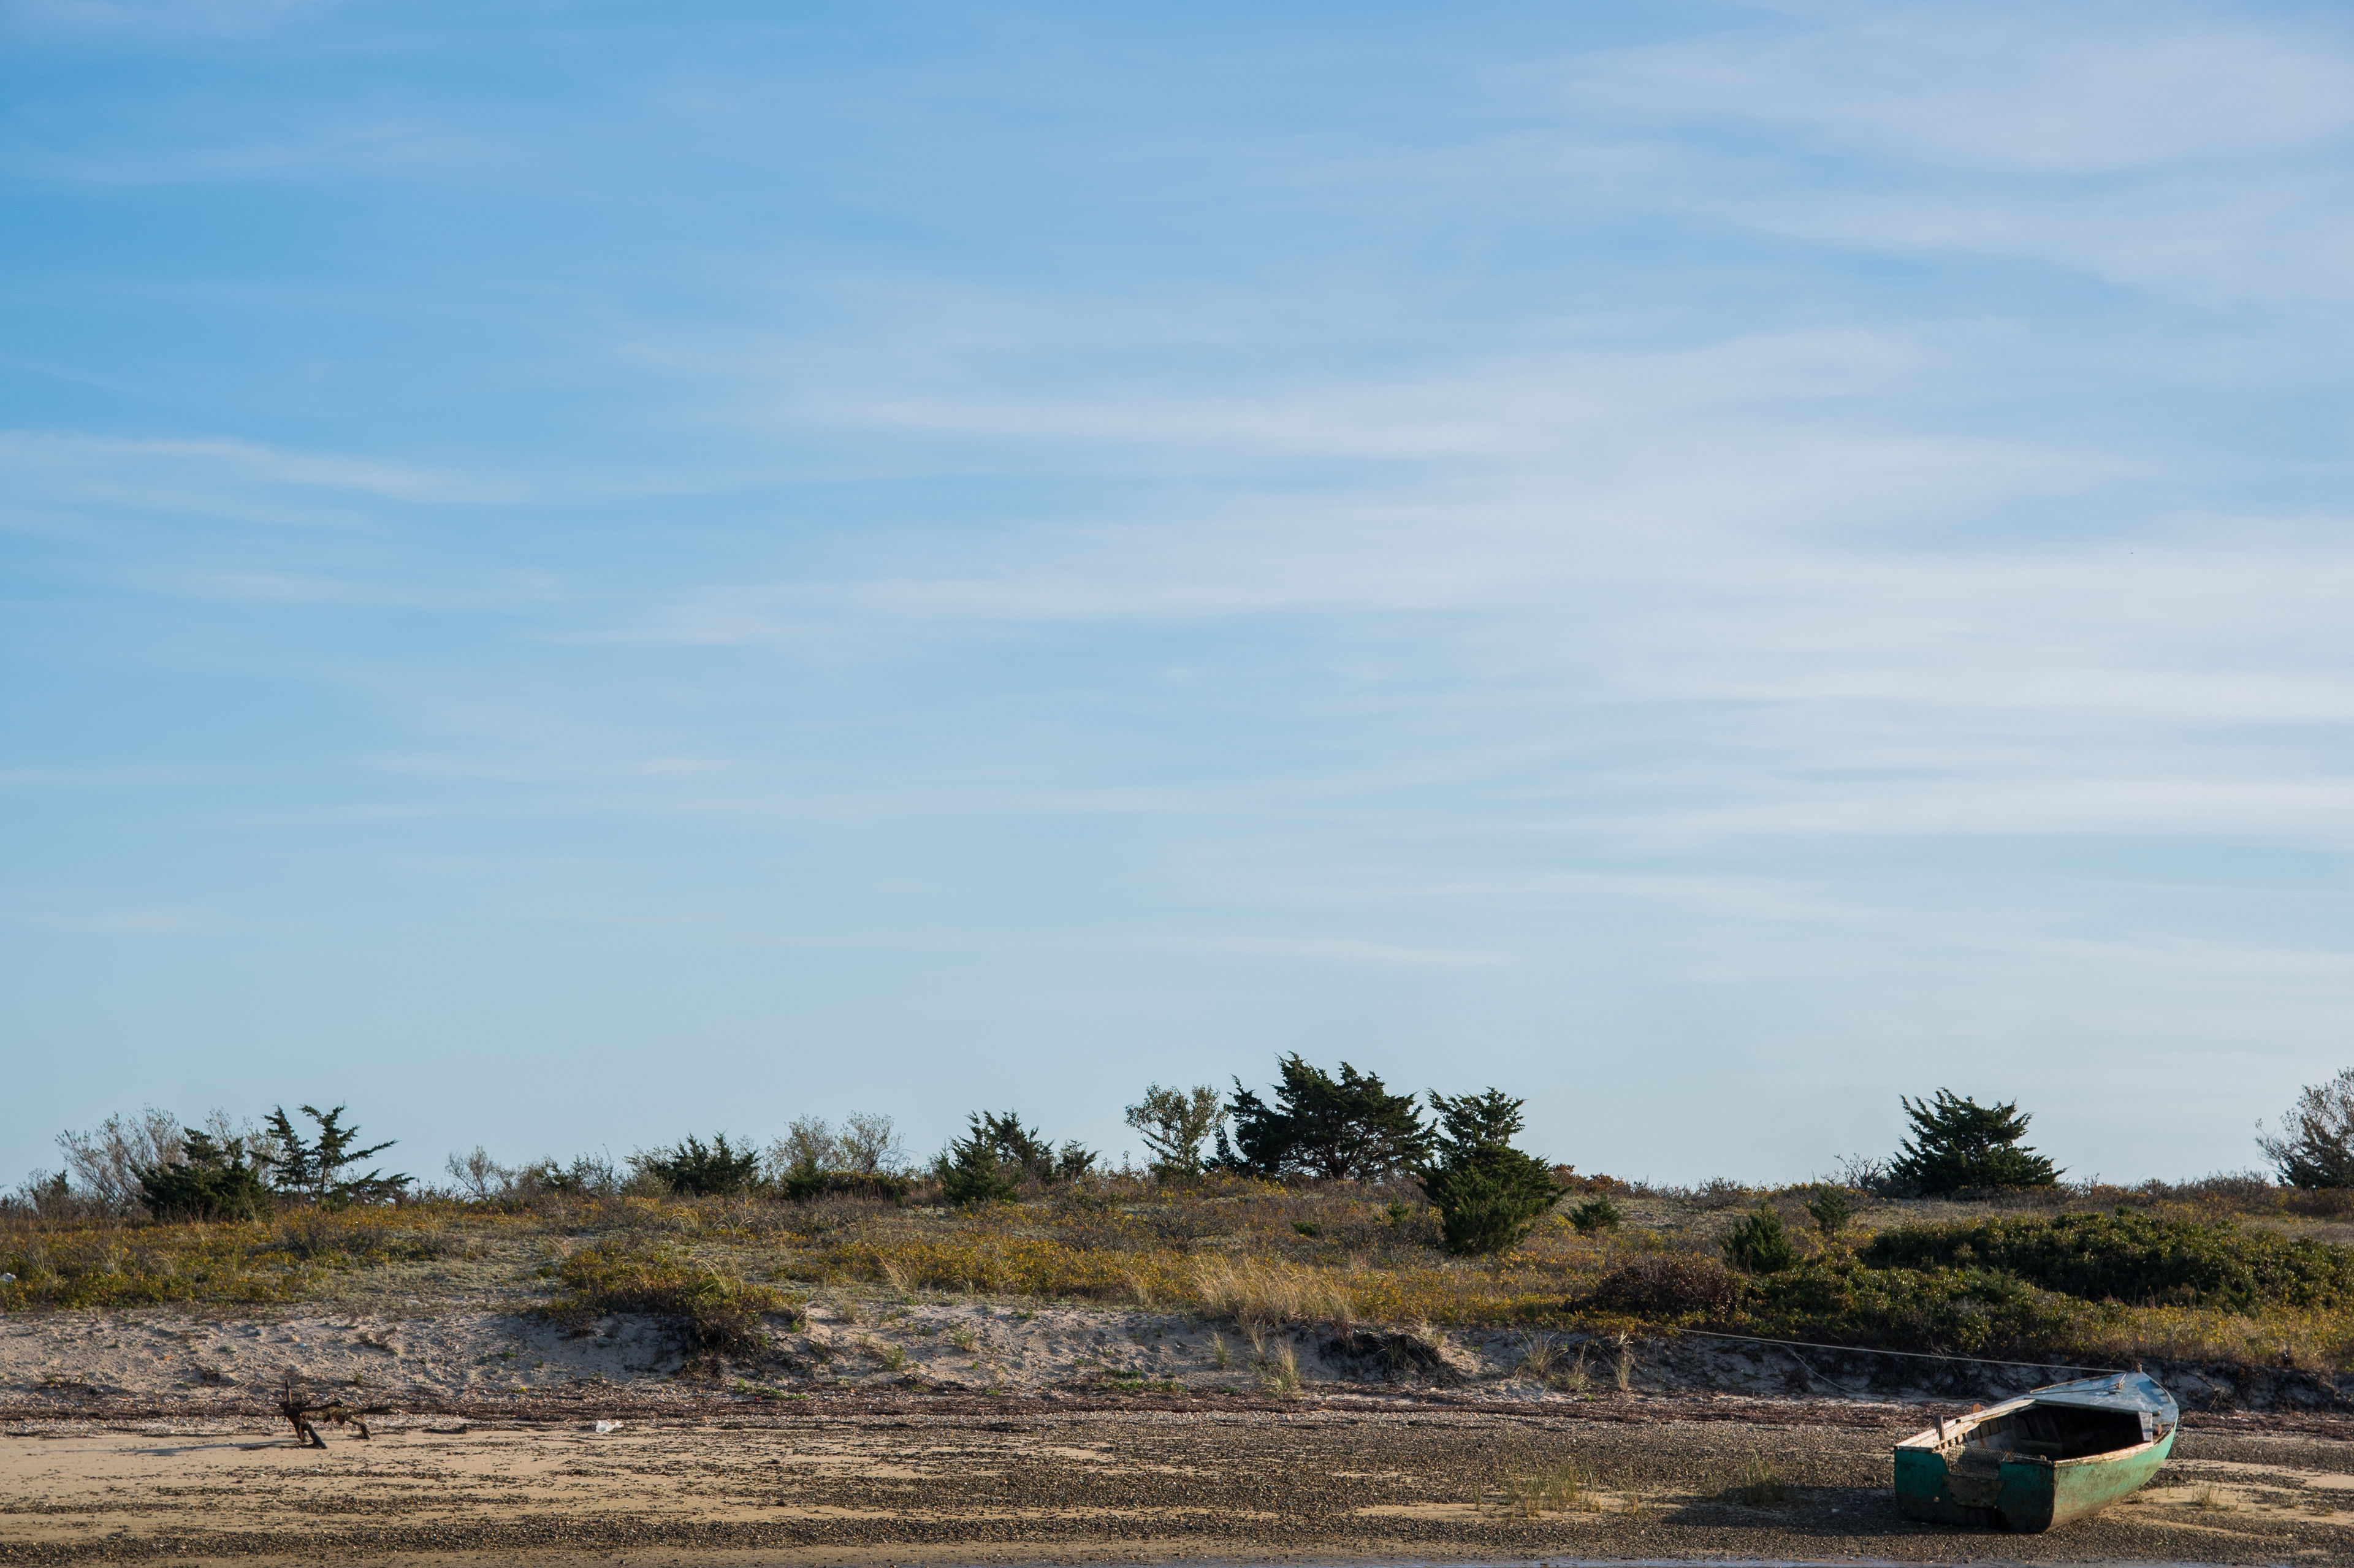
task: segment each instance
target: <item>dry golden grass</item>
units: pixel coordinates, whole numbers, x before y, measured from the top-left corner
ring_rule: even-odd
[[[1255,1340],[1254,1364],[1263,1392],[1278,1398],[1289,1398],[1298,1395],[1301,1383],[1296,1351],[1288,1339],[1261,1339]]]
[[[1192,1271],[1191,1306],[1211,1316],[1229,1319],[1246,1330],[1318,1320],[1342,1327],[1355,1317],[1345,1280],[1311,1266],[1262,1258],[1222,1256],[1196,1261]]]
[[[1775,1468],[1762,1455],[1753,1452],[1745,1460],[1738,1478],[1728,1489],[1730,1495],[1745,1505],[1755,1507],[1779,1506],[1788,1500],[1789,1488]]]
[[[841,1196],[795,1203],[752,1196],[705,1199],[550,1195],[526,1206],[427,1202],[334,1213],[302,1210],[248,1224],[157,1224],[0,1217],[1,1310],[332,1299],[376,1277],[399,1278],[401,1294],[430,1298],[440,1277],[466,1273],[465,1294],[506,1289],[521,1307],[545,1299],[565,1258],[588,1246],[656,1247],[678,1265],[725,1281],[801,1281],[832,1287],[847,1307],[862,1285],[906,1300],[924,1293],[1062,1299],[1190,1313],[1235,1323],[1246,1338],[1297,1325],[1513,1326],[1525,1331],[1522,1372],[1557,1387],[1627,1385],[1635,1369],[1617,1353],[1564,1367],[1543,1336],[1564,1329],[1638,1331],[1644,1324],[1576,1305],[1606,1274],[1640,1257],[1706,1255],[1741,1211],[1707,1197],[1618,1196],[1622,1229],[1585,1237],[1556,1215],[1506,1256],[1474,1264],[1445,1256],[1427,1213],[1404,1189],[1297,1188],[1227,1179],[1172,1187],[1117,1177],[1086,1190],[964,1213]],[[2104,1309],[2049,1351],[2102,1363],[2141,1357],[2336,1369],[2354,1364],[2354,1312],[2126,1307]],[[1844,1245],[1807,1238],[1809,1252],[1835,1257],[1886,1224],[1985,1213],[1984,1206],[1868,1206]],[[2161,1212],[2216,1217],[2234,1198],[2228,1185],[2126,1195]],[[2260,1222],[2292,1228],[2332,1224],[2274,1192],[2255,1205]],[[1794,1209],[1804,1194],[1763,1195]]]
[[[1593,1495],[1590,1479],[1574,1464],[1565,1462],[1537,1472],[1507,1474],[1498,1482],[1506,1511],[1519,1518],[1535,1518],[1556,1512],[1598,1512],[1603,1504]]]
[[[394,1264],[465,1255],[480,1245],[473,1235],[491,1217],[429,1213],[414,1206],[327,1213],[302,1209],[262,1222],[154,1224],[102,1220],[52,1224],[13,1214],[0,1227],[0,1274],[15,1275],[13,1282],[0,1286],[0,1311],[33,1308],[107,1308],[177,1303],[294,1301],[313,1296],[337,1276]]]

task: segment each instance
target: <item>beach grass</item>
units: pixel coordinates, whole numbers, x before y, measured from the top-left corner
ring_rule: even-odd
[[[1621,1226],[1583,1233],[1558,1213],[1506,1255],[1475,1261],[1446,1255],[1427,1211],[1409,1186],[1286,1185],[1225,1177],[1172,1183],[1118,1176],[1014,1202],[963,1209],[843,1195],[797,1202],[752,1193],[710,1198],[559,1194],[528,1205],[468,1202],[442,1197],[338,1211],[293,1208],[257,1222],[187,1224],[6,1214],[0,1224],[0,1311],[338,1300],[367,1289],[488,1293],[534,1311],[650,1310],[705,1322],[720,1340],[752,1315],[792,1310],[798,1287],[910,1300],[927,1296],[1053,1300],[1181,1312],[1234,1324],[1246,1338],[1288,1326],[1373,1324],[1636,1333],[1706,1326],[1793,1339],[2114,1362],[2136,1357],[2338,1370],[2354,1363],[2354,1306],[2094,1300],[2035,1287],[2009,1274],[1963,1266],[1875,1268],[1858,1261],[1876,1235],[1902,1226],[2131,1206],[2143,1214],[2298,1232],[2334,1246],[2351,1227],[2338,1214],[2302,1213],[2273,1192],[2086,1190],[1989,1205],[1871,1202],[1839,1238],[1799,1232],[1803,1255],[1795,1268],[1754,1279],[1710,1275],[1722,1234],[1760,1202],[1799,1211],[1812,1189],[1618,1192]],[[1719,1280],[1716,1292],[1624,1300],[1601,1287],[1625,1277]],[[1584,1384],[1585,1368],[1553,1367],[1542,1348],[1530,1356],[1529,1376]]]

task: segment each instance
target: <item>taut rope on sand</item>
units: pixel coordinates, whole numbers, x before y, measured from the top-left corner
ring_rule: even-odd
[[[2135,1369],[2078,1366],[2057,1362],[2024,1362],[1948,1353],[1913,1352],[1868,1347],[1781,1340],[1694,1330],[1677,1330],[1678,1334],[1774,1346],[1791,1351],[1795,1360],[1813,1376],[1821,1376],[1835,1387],[1843,1386],[1824,1374],[1818,1373],[1794,1352],[1799,1349],[1807,1349],[2051,1372],[2109,1374]]]

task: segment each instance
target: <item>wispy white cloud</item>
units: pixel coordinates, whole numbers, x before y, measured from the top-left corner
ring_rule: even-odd
[[[0,788],[75,790],[101,788],[127,788],[226,781],[247,776],[228,768],[152,764],[112,767],[36,768],[0,766]]]
[[[1234,935],[1151,937],[1134,944],[1142,950],[1275,961],[1297,961],[1361,968],[1405,969],[1456,969],[1485,968],[1514,962],[1512,956],[1502,952],[1448,948],[1333,937]]]
[[[1066,633],[1278,621],[1397,651],[1388,663],[1556,736],[1631,725],[1657,752],[1639,778],[1582,782],[1587,799],[1539,831],[1649,849],[1797,839],[2153,833],[2342,845],[2348,826],[2337,771],[2317,749],[2354,717],[2354,652],[2340,627],[2354,573],[2354,537],[2337,516],[2251,507],[2203,451],[1976,413],[2005,397],[2040,351],[2009,324],[1898,323],[1779,334],[1740,331],[1602,350],[1561,324],[1557,344],[1433,356],[1309,378],[1280,366],[1196,392],[1117,371],[1043,395],[1026,384],[1068,335],[1118,344],[1118,312],[1037,323],[1039,362],[1005,370],[966,290],[938,306],[972,350],[875,356],[863,368],[775,342],[677,346],[675,358],[772,428],[915,443],[919,463],[1097,461],[1180,484],[1115,518],[927,535],[928,575],[908,572],[902,551],[872,570],[694,587],[646,596],[604,635],[620,641],[826,655],[880,642],[944,643],[1019,629]],[[896,328],[920,339],[930,313],[902,291]],[[1350,789],[1372,764],[1362,758],[1310,788]]]
[[[0,4],[0,30],[26,37],[91,37],[151,41],[252,34],[296,17],[314,16],[341,7],[346,0],[6,0]]]
[[[33,642],[92,712],[121,704],[163,754],[271,758],[201,822],[210,842],[319,845],[339,885],[255,891],[350,923],[393,904],[505,966],[537,939],[692,948],[861,948],[926,984],[858,985],[832,1018],[854,1038],[891,988],[1024,1018],[1070,1007],[1075,968],[1273,997],[1301,1018],[1412,993],[1534,1050],[1580,1007],[1717,1065],[1778,1043],[1761,1096],[1836,1058],[1797,1119],[1855,1099],[1856,1044],[1900,1035],[2014,1070],[2039,1031],[2186,1051],[2251,1029],[2285,1062],[2343,1012],[2342,898],[2296,885],[2354,845],[2346,741],[2354,714],[2354,537],[2324,425],[2345,382],[2349,53],[2327,23],[2209,11],[2051,12],[1742,6],[1672,46],[1509,62],[1435,120],[1401,111],[1331,158],[1239,113],[1183,199],[1127,218],[1044,145],[975,116],[974,215],[894,168],[907,144],[832,164],[779,128],[766,74],[725,128],[796,216],[782,226],[700,176],[705,145],[641,117],[580,152],[502,106],[451,114],[398,84],[313,142],[296,104],[154,137],[92,113],[21,164],[139,211],[141,181],[281,181],[432,162],[491,126],[552,175],[494,203],[398,209],[418,255],[453,238],[507,323],[472,344],[390,338],[383,321],[442,320],[455,264],[379,265],[38,283],[162,313],[265,315],[281,279],[355,363],[416,366],[424,387],[530,388],[451,440],[514,456],[494,470],[370,454],[442,450],[404,391],[284,426],[350,437],[148,440],[62,430],[0,434],[0,522],[57,608]],[[0,771],[19,803],[141,780],[72,761],[86,731],[61,719]],[[137,924],[176,902],[93,895],[27,900],[7,919]],[[714,1012],[771,1012],[768,960],[713,988]],[[986,980],[922,970],[928,954],[987,954]],[[1797,1124],[1743,1106],[1708,1138]],[[183,704],[220,723],[217,751],[185,738]]]
[[[429,576],[411,567],[398,574],[369,577],[268,569],[220,571],[141,571],[125,575],[146,591],[261,606],[348,606],[445,613],[508,614],[561,604],[568,595],[553,575],[537,571],[456,574],[445,570]]]
[[[200,930],[207,922],[199,912],[186,908],[163,907],[65,908],[37,906],[12,906],[0,902],[0,922],[25,928],[78,937],[137,937],[175,935]]]
[[[142,513],[198,514],[270,524],[345,524],[355,515],[345,505],[355,500],[437,503],[509,502],[520,498],[518,488],[374,459],[293,450],[239,440],[122,439],[69,431],[0,430],[0,473],[6,481],[7,497],[0,502],[0,520],[13,514],[40,515],[72,507],[119,508]]]
[[[2341,147],[2354,133],[2354,35],[2319,20],[2150,6],[2093,5],[2062,12],[2028,5],[1840,5],[1744,18],[1716,36],[1578,58],[1569,66],[1563,100],[1578,112],[1654,125],[1700,118],[1766,128],[1870,161],[1931,164],[2016,176],[2116,175],[2171,165],[2230,164]]]
[[[151,127],[148,134],[122,142],[94,140],[69,146],[35,144],[21,137],[0,154],[0,176],[23,181],[113,186],[229,184],[332,177],[341,180],[408,176],[460,171],[479,176],[483,163],[499,155],[493,145],[430,122],[409,121],[355,122],[334,120],[277,132],[259,130],[242,139],[224,139],[215,116],[202,116],[207,125],[201,139],[190,140]]]
[[[1798,188],[1801,183],[1718,166],[1702,158],[1686,165],[1675,184],[1656,188],[1652,200],[1762,232],[1825,246],[1924,259],[1961,256],[2028,260],[2134,291],[2202,303],[2343,302],[2354,249],[2354,220],[2346,216],[2354,184],[2337,164],[2301,171],[2269,169],[2172,174],[2100,190],[1926,189],[1908,183],[1884,189]]]
[[[1840,5],[1748,16],[1721,33],[1555,62],[1561,134],[1517,140],[1510,161],[1524,172],[1550,164],[1568,194],[1682,210],[1813,243],[1928,257],[1967,255],[2029,259],[2135,289],[2207,300],[2343,300],[2354,256],[2346,157],[2354,132],[2354,36],[2325,21],[2189,9],[2095,7],[2071,11]]]

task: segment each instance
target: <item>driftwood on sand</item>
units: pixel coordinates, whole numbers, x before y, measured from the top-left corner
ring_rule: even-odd
[[[355,1408],[337,1400],[313,1404],[300,1375],[291,1367],[284,1373],[277,1409],[292,1425],[299,1445],[320,1448],[328,1446],[316,1424],[322,1420],[355,1427],[360,1439],[373,1437],[366,1417],[383,1413],[381,1407]]]

